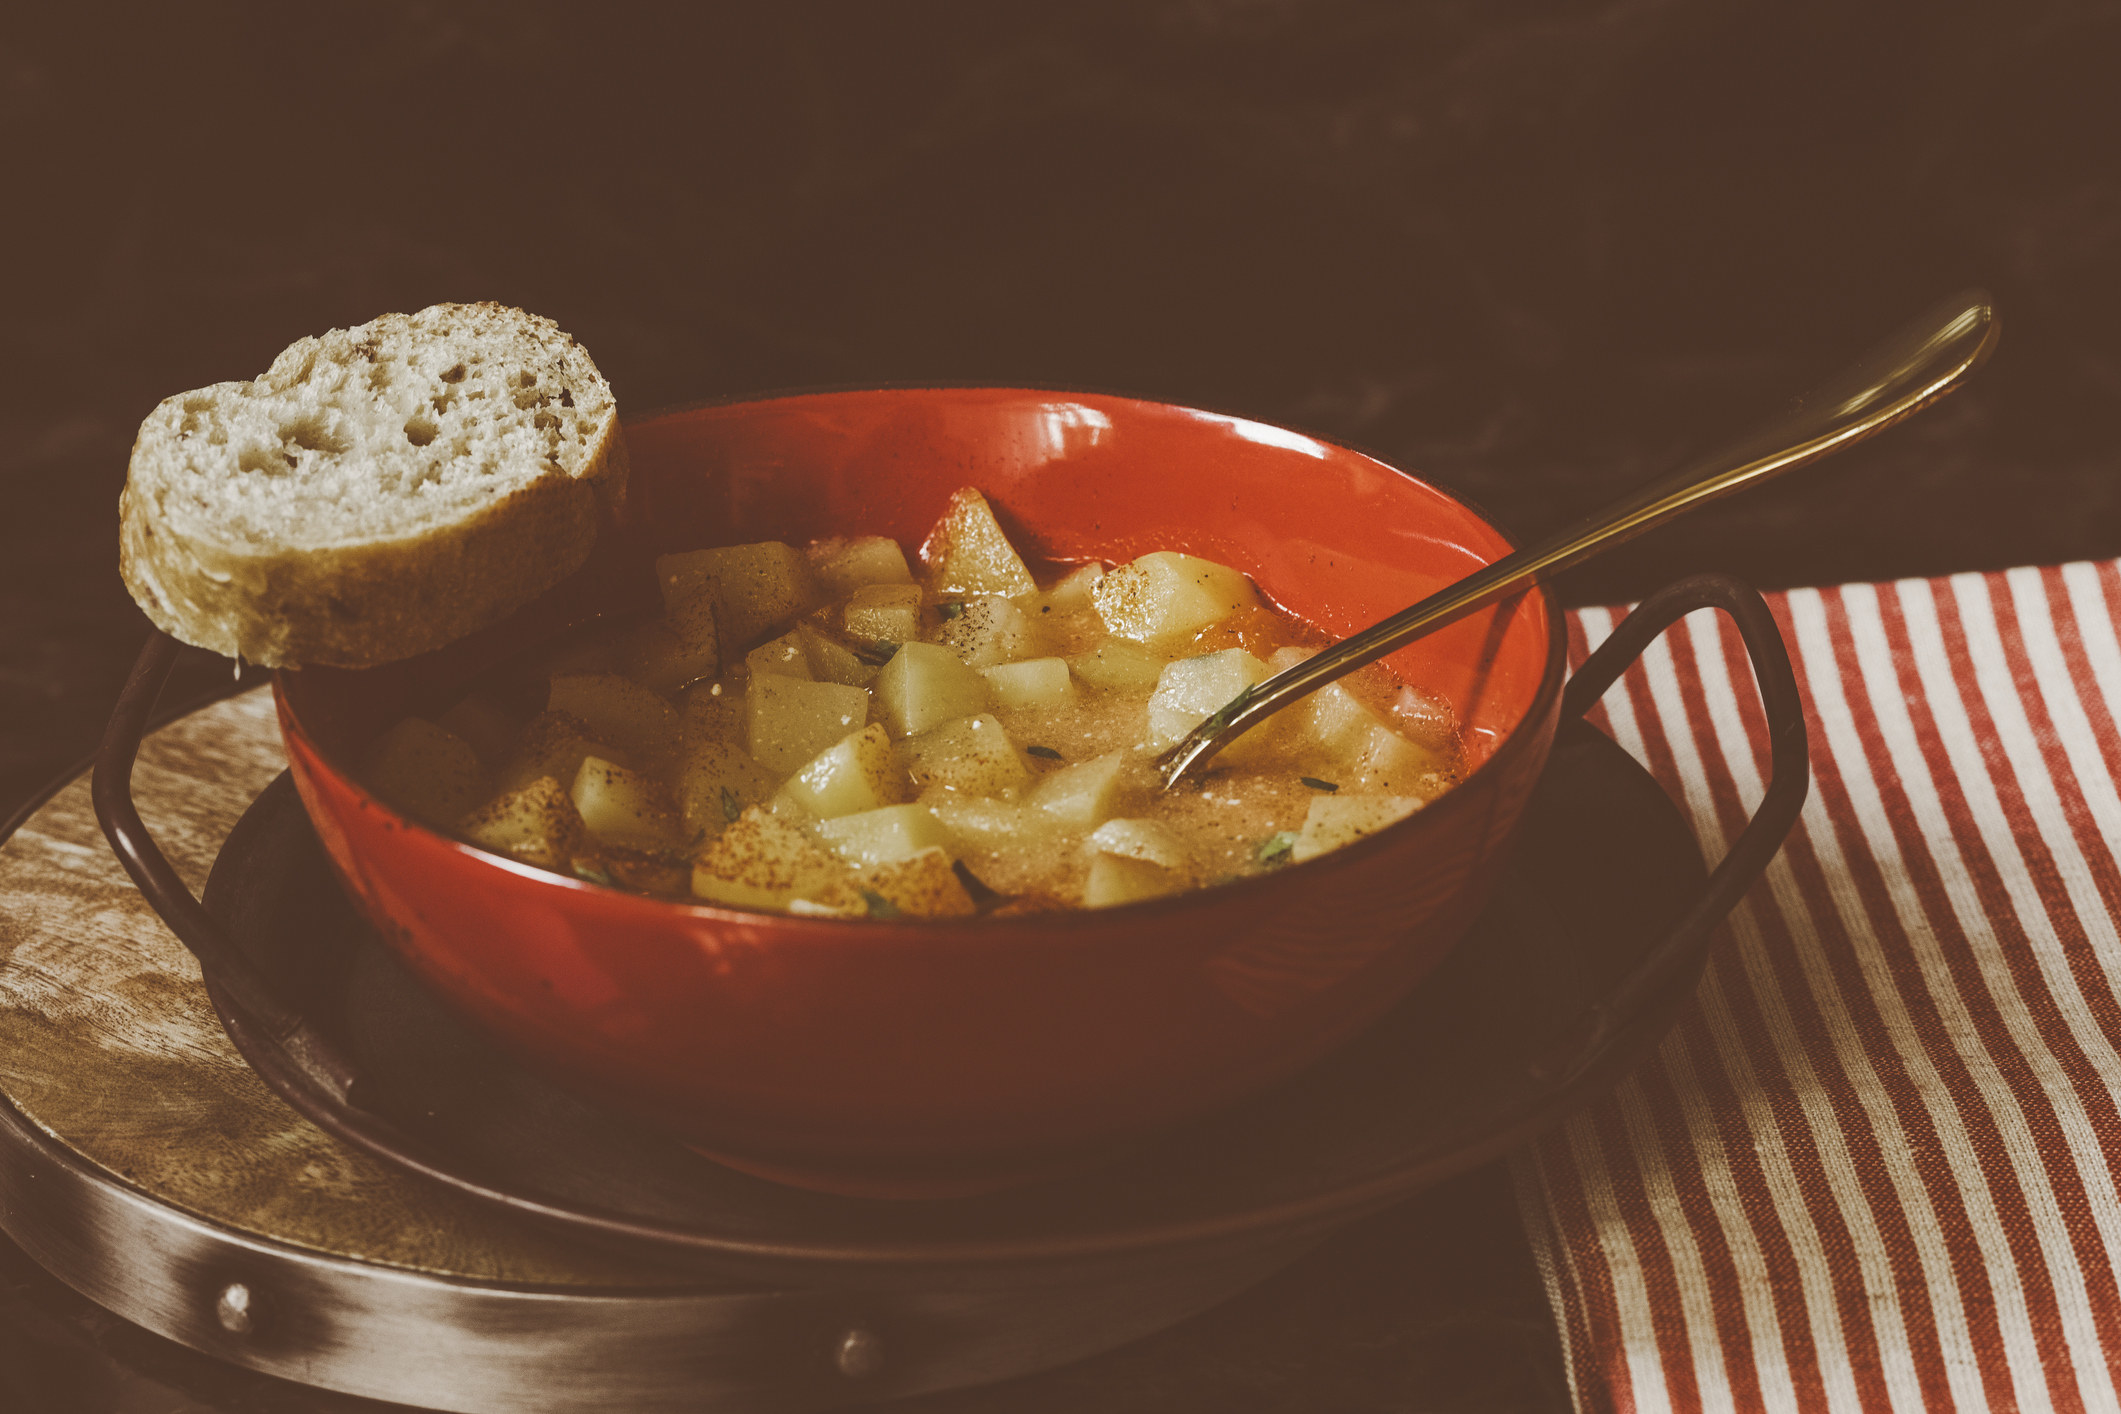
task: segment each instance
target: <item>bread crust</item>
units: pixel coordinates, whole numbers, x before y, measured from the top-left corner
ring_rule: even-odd
[[[156,512],[153,496],[142,493],[144,428],[120,503],[120,573],[137,602],[155,625],[186,643],[269,667],[369,667],[431,651],[507,616],[582,565],[603,523],[622,506],[630,467],[614,404],[579,472],[545,474],[445,524],[410,533],[318,548],[243,545],[220,537],[185,533]]]

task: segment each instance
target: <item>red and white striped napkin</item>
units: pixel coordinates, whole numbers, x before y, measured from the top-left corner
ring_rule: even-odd
[[[1579,1410],[2121,1410],[2121,1002],[2121,791],[2121,565],[2109,562],[1772,595],[1794,661],[1810,725],[1813,789],[1791,840],[1724,929],[1698,994],[1658,1053],[1614,1093],[1522,1153],[1516,1164],[1521,1211],[1556,1311]],[[1762,790],[1768,751],[1743,649],[1728,622],[1705,611],[1674,627],[1606,697],[1601,722],[1681,803],[1711,859],[1719,857]],[[1619,617],[1599,609],[1575,615],[1572,652],[1579,661]]]

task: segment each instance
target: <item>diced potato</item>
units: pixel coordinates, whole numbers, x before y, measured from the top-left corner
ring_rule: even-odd
[[[585,828],[600,841],[629,848],[645,850],[674,849],[686,843],[677,811],[663,786],[655,778],[592,756],[583,761],[568,792]]]
[[[563,712],[546,711],[528,722],[520,735],[515,751],[501,772],[498,787],[503,792],[516,790],[545,775],[571,784],[583,760],[591,754],[627,766],[635,762],[613,745],[597,740],[587,721]]]
[[[665,621],[653,620],[640,624],[625,634],[618,645],[617,659],[624,674],[657,692],[672,696],[696,681],[714,678],[720,670],[719,644],[710,618],[700,631],[705,635],[687,638]]]
[[[782,909],[796,897],[817,894],[846,877],[848,866],[819,847],[802,829],[757,807],[750,808],[709,846],[695,862],[692,879],[693,894],[709,901],[739,907]]]
[[[923,918],[970,916],[977,911],[975,904],[954,869],[949,855],[940,848],[929,848],[909,858],[874,865],[858,874],[854,884],[867,903],[871,917],[901,916]],[[879,907],[879,899],[890,907]]]
[[[1091,591],[1102,621],[1114,636],[1154,645],[1179,645],[1209,625],[1260,602],[1252,584],[1242,573],[1211,561],[1166,550],[1148,554],[1105,574]]]
[[[946,601],[938,607],[939,616],[933,639],[955,652],[969,667],[982,668],[1015,661],[1034,655],[1039,649],[1035,623],[1016,602],[998,595],[970,595]]]
[[[1096,688],[1121,691],[1138,691],[1154,688],[1169,658],[1137,643],[1121,638],[1107,638],[1096,647],[1068,660],[1071,672],[1086,685]]]
[[[493,766],[505,761],[514,748],[521,726],[517,718],[486,697],[474,694],[464,698],[434,719],[436,724],[470,745],[486,765]]]
[[[1458,739],[1456,714],[1450,702],[1439,694],[1409,685],[1402,685],[1393,693],[1387,713],[1395,729],[1412,741],[1447,759],[1455,757]]]
[[[1379,831],[1420,809],[1424,802],[1416,797],[1393,795],[1348,795],[1334,794],[1312,798],[1304,821],[1290,854],[1293,861],[1300,863]]]
[[[430,825],[447,829],[487,795],[485,772],[477,754],[464,739],[425,719],[409,717],[399,721],[368,747],[359,775],[373,793],[403,813]]]
[[[1054,710],[1064,707],[1074,700],[1076,692],[1067,661],[1056,657],[1044,657],[979,669],[988,683],[993,700],[999,708],[1023,710]]]
[[[1352,754],[1370,729],[1382,725],[1382,720],[1341,682],[1332,682],[1314,691],[1286,714],[1299,720],[1301,737],[1308,748],[1324,753],[1337,762]]]
[[[1311,648],[1298,646],[1287,646],[1278,649],[1267,657],[1267,664],[1274,673],[1279,673],[1314,656],[1317,650]]]
[[[663,621],[682,641],[702,641],[712,636],[719,646],[726,642],[736,651],[744,642],[734,636],[733,625],[723,620],[716,575],[722,559],[713,549],[657,557],[654,568],[664,608]]]
[[[856,589],[848,598],[843,614],[843,623],[850,636],[862,641],[898,644],[914,640],[920,636],[921,591],[913,584],[879,584]]]
[[[909,858],[925,849],[949,846],[948,833],[934,815],[918,804],[899,804],[819,822],[816,828],[819,838],[849,861],[862,867]]]
[[[954,719],[979,713],[989,706],[988,682],[950,651],[936,644],[905,642],[880,672],[873,689],[883,720],[895,736],[923,733]]]
[[[1116,818],[1106,821],[1089,835],[1086,846],[1094,852],[1144,861],[1168,870],[1184,872],[1191,867],[1190,853],[1180,839],[1167,827],[1156,821],[1147,819]]]
[[[1006,536],[983,494],[968,486],[954,493],[944,514],[922,547],[921,556],[937,594],[987,593],[1011,596],[1032,592],[1037,587],[1026,566]]]
[[[939,787],[968,795],[995,796],[1025,784],[1029,773],[998,719],[985,713],[954,720],[930,731],[905,739],[904,752],[912,780],[919,788]]]
[[[1236,648],[1168,664],[1148,705],[1149,746],[1157,751],[1178,741],[1245,689],[1272,676],[1269,666],[1244,650]],[[1281,713],[1253,727],[1221,750],[1219,759],[1232,764],[1263,759],[1289,734]]]
[[[1118,813],[1122,806],[1139,792],[1143,770],[1123,752],[1115,752],[1084,762],[1066,766],[1042,778],[1028,797],[1029,804],[1050,823],[1076,829],[1089,830]]]
[[[1023,802],[965,795],[945,790],[925,792],[918,801],[937,818],[957,851],[983,850],[996,851],[1023,845],[1052,826],[1042,812],[1031,812]]]
[[[904,801],[908,795],[906,771],[900,766],[891,740],[881,724],[870,724],[824,751],[800,769],[786,782],[785,791],[814,815],[827,819],[873,810]]]
[[[784,775],[798,769],[817,754],[867,724],[870,697],[863,689],[843,684],[824,683],[765,674],[752,679],[746,694],[747,740],[751,755],[767,768]]]
[[[931,848],[910,859],[878,865],[862,872],[857,882],[874,918],[888,916],[878,904],[878,895],[901,916],[919,918],[964,917],[977,913],[977,906],[945,851]]]
[[[819,899],[798,897],[789,900],[786,910],[791,916],[824,918],[855,919],[869,917],[869,907],[858,891],[843,882],[831,886],[829,890],[830,902]]]
[[[1371,729],[1353,758],[1355,783],[1364,789],[1429,797],[1441,793],[1453,782],[1450,759],[1383,726]]]
[[[1391,729],[1383,717],[1341,683],[1334,682],[1318,690],[1284,715],[1291,719],[1291,732],[1322,770],[1330,770],[1337,785],[1408,794],[1425,789],[1432,793],[1439,787],[1427,778],[1438,777],[1448,784],[1451,758],[1410,741]]]
[[[711,623],[725,652],[733,652],[753,642],[768,630],[787,623],[819,602],[820,596],[808,562],[800,551],[778,541],[716,548],[658,557],[655,568],[671,626],[689,642],[704,639]]]
[[[819,819],[810,809],[788,792],[784,784],[761,807],[776,817],[815,837]]]
[[[687,744],[677,772],[678,802],[688,836],[716,837],[747,808],[768,801],[779,787],[779,777],[759,763],[735,742],[711,739]]]
[[[792,631],[753,650],[746,656],[746,666],[751,675],[772,674],[808,680],[814,677],[806,650],[798,631]]]
[[[1099,854],[1091,864],[1085,883],[1082,903],[1087,908],[1101,908],[1161,897],[1184,890],[1187,882],[1184,876],[1142,860],[1109,854]]]
[[[677,746],[681,719],[669,702],[643,685],[616,674],[572,674],[553,677],[547,709],[569,715],[588,723],[593,735],[644,762],[667,758]]]
[[[1093,591],[1105,572],[1103,565],[1096,562],[1089,562],[1072,571],[1043,594],[1044,603],[1056,613],[1073,613],[1094,607]]]
[[[812,906],[839,916],[865,916],[884,919],[899,917],[922,918],[971,916],[977,907],[953,867],[949,855],[941,848],[927,848],[907,858],[872,865],[831,886]]]
[[[723,639],[736,647],[748,643],[767,630],[792,621],[823,599],[799,554],[787,545],[771,542],[749,548],[753,553],[727,562],[718,575],[719,625],[725,625]]]
[[[705,741],[741,742],[745,740],[747,716],[744,684],[734,680],[714,680],[695,683],[683,692],[680,707],[680,738],[687,745]]]
[[[584,825],[567,789],[552,777],[542,777],[519,789],[500,795],[466,817],[457,828],[473,844],[544,868],[564,870],[584,845]]]
[[[847,645],[832,635],[806,623],[798,627],[797,634],[803,646],[810,670],[810,675],[815,680],[866,687],[879,673],[879,664],[864,661]]]
[[[836,537],[814,543],[806,552],[812,571],[828,598],[844,597],[865,585],[911,583],[913,578],[902,550],[897,541],[881,536]]]
[[[668,897],[685,897],[689,892],[691,863],[678,852],[666,849],[647,851],[602,844],[596,851],[595,860],[610,883],[622,889]],[[577,859],[575,869],[578,877],[590,877],[580,868],[585,861]]]

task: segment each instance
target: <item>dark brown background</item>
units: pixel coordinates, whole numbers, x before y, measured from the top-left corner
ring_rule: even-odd
[[[1082,384],[1208,404],[1349,439],[1473,496],[1519,532],[1537,533],[1709,445],[1946,292],[1986,284],[2006,312],[2002,352],[1970,393],[1849,456],[1647,538],[1571,579],[1572,601],[1625,599],[1685,569],[1716,565],[1776,586],[2121,554],[2121,6],[2077,0],[1991,5],[1564,0],[1504,5],[1422,0],[1113,0],[1044,5],[855,3],[624,11],[535,0],[447,5],[384,0],[360,6],[13,7],[0,31],[0,130],[6,135],[0,295],[0,801],[10,802],[89,747],[144,627],[115,579],[114,502],[137,421],[170,392],[254,374],[296,336],[443,299],[496,299],[548,313],[589,345],[628,408],[802,384],[934,379]],[[1062,1382],[1017,1397],[1020,1408],[1118,1407],[1110,1388],[1211,1391],[1222,1409],[1553,1407],[1552,1359],[1523,1355],[1540,1302],[1492,1174],[1401,1222],[1401,1266],[1320,1268],[1358,1331],[1337,1344],[1304,1323],[1317,1300],[1285,1294],[1113,1369],[1102,1392]],[[131,1408],[126,1361],[30,1272],[5,1267],[0,1316],[18,1368],[46,1370],[83,1407]],[[213,1407],[254,1397],[215,1383]]]

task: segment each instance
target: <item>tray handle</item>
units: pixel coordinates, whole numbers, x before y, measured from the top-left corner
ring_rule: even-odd
[[[1702,574],[1673,582],[1644,599],[1570,678],[1560,708],[1563,718],[1582,718],[1658,635],[1698,608],[1715,608],[1729,615],[1737,626],[1751,662],[1770,736],[1771,770],[1768,785],[1750,820],[1707,880],[1703,892],[1662,941],[1570,1028],[1569,1034],[1531,1067],[1542,1078],[1564,1083],[1589,1067],[1612,1041],[1621,1024],[1705,948],[1710,933],[1761,876],[1793,827],[1809,791],[1810,777],[1807,730],[1800,697],[1782,634],[1762,596],[1748,584],[1728,574]]]
[[[312,1082],[343,1104],[350,1102],[359,1071],[341,1052],[281,1000],[261,971],[233,944],[158,848],[131,797],[131,775],[147,724],[180,650],[179,642],[157,629],[144,644],[110,718],[92,774],[92,799],[97,819],[119,860],[147,900],[216,985],[222,987]]]

